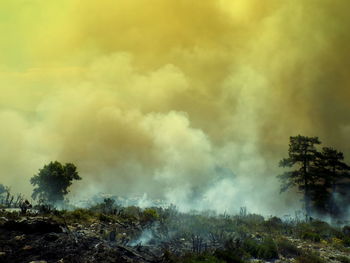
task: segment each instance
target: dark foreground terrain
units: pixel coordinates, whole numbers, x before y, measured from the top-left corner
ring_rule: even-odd
[[[218,216],[211,213],[197,213],[185,214],[177,212],[174,208],[163,209],[157,208],[141,209],[137,207],[115,208],[106,203],[89,209],[79,209],[72,211],[54,211],[30,212],[24,215],[14,211],[10,212],[3,210],[0,214],[0,262],[19,262],[23,263],[36,262],[122,262],[167,262],[171,263],[180,262],[188,263],[205,262],[213,263],[274,262],[290,262],[309,263],[338,262],[345,263],[350,262],[350,227],[345,225],[333,227],[324,222],[315,220],[304,222],[295,218],[282,220],[276,217],[265,219],[261,216],[253,214],[243,214],[235,216],[222,215]]]

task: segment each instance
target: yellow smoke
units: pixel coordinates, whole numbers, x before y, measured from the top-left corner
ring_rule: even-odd
[[[333,145],[350,154],[347,136],[350,130],[349,43],[350,38],[348,9],[350,4],[347,0],[297,0],[293,1],[261,0],[131,0],[64,0],[58,1],[15,0],[0,2],[0,124],[0,174],[1,183],[12,185],[14,190],[30,194],[29,178],[45,163],[51,160],[68,161],[76,163],[84,180],[76,184],[77,189],[83,185],[92,192],[103,191],[116,193],[147,192],[156,196],[168,196],[187,195],[178,189],[202,187],[217,175],[217,167],[230,168],[238,177],[237,184],[248,189],[255,182],[269,180],[271,191],[261,191],[248,205],[263,205],[256,201],[271,195],[268,205],[274,204],[278,184],[274,179],[277,161],[286,153],[288,136],[298,134],[317,135],[327,144]],[[239,199],[237,205],[243,205]]]

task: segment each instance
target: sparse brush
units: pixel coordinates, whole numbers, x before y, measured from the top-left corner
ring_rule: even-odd
[[[239,249],[231,250],[227,250],[227,249],[225,250],[217,250],[214,255],[219,259],[223,261],[219,261],[221,262],[240,263],[244,263],[246,261],[241,257],[243,257],[244,251],[243,251]]]
[[[208,263],[225,263],[229,261],[227,261],[221,260],[213,255],[207,254],[198,255],[188,254],[182,259],[176,262],[183,263],[199,263],[203,262]],[[243,261],[231,261],[229,262],[236,263],[243,263]]]
[[[66,221],[72,223],[88,223],[93,221],[96,220],[97,216],[98,215],[94,212],[88,209],[77,209],[73,211],[68,211],[63,215]]]
[[[336,257],[336,259],[337,260],[341,263],[350,263],[350,258],[345,256],[340,256]]]
[[[297,256],[296,262],[299,263],[326,263],[319,255],[313,252],[309,251],[308,251],[306,252],[305,252],[301,255],[298,258]]]

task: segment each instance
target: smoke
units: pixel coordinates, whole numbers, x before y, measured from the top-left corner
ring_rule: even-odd
[[[0,83],[1,94],[0,101],[0,181],[29,196],[32,189],[28,180],[38,169],[51,160],[76,163],[83,180],[73,184],[72,197],[90,196],[101,191],[120,195],[147,194],[152,198],[164,198],[186,211],[194,208],[233,211],[245,205],[250,211],[264,213],[283,213],[298,207],[298,197],[280,196],[278,183],[274,176],[282,172],[276,167],[279,159],[286,155],[288,136],[299,134],[320,136],[324,143],[338,148],[349,156],[348,132],[350,128],[349,105],[349,30],[348,2],[344,0],[296,1],[291,2],[250,0],[192,1],[183,0],[95,1],[62,0],[58,3],[29,0],[18,0],[0,4],[0,33],[6,37],[0,45]]]
[[[154,237],[151,229],[149,228],[143,231],[138,239],[134,240],[131,243],[130,241],[130,246],[144,245],[151,241]]]

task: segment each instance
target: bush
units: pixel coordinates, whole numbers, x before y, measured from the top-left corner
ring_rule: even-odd
[[[312,232],[306,232],[302,233],[302,234],[301,238],[305,240],[309,240],[315,242],[320,242],[321,240],[321,238],[319,234]]]
[[[263,224],[270,229],[275,229],[277,230],[283,226],[283,223],[281,219],[277,217],[272,217],[268,219],[268,220]]]
[[[244,240],[243,244],[243,248],[247,253],[253,257],[258,258],[259,244],[257,241],[251,238],[248,238]]]
[[[120,217],[126,220],[128,220],[135,221],[139,219],[141,213],[141,209],[138,207],[134,206],[130,206],[122,209],[120,213]]]
[[[277,259],[278,257],[278,252],[276,244],[272,238],[268,237],[269,238],[264,239],[262,243],[263,244],[260,244],[258,251],[258,258],[266,260]]]
[[[278,252],[276,244],[273,240],[272,238],[268,237],[269,238],[265,238],[261,243],[253,239],[246,239],[243,243],[243,249],[253,257],[261,259],[269,260],[278,258]]]
[[[321,238],[328,239],[332,237],[342,238],[343,237],[343,233],[339,230],[341,229],[337,229],[331,226],[327,223],[322,221],[316,220],[309,223],[312,228],[314,230],[312,231],[318,234]]]
[[[113,217],[113,216],[101,213],[98,215],[98,219],[103,222],[115,222],[114,218]]]
[[[284,238],[277,240],[277,245],[279,253],[285,257],[293,258],[302,254],[302,250],[298,248],[290,241]]]
[[[249,214],[242,218],[242,219],[246,224],[251,225],[258,225],[263,223],[264,221],[264,217],[260,215],[256,214]]]
[[[159,215],[155,208],[147,208],[141,213],[140,218],[141,216],[140,221],[145,224],[147,223],[151,223],[159,219]]]
[[[107,214],[112,215],[116,215],[120,209],[120,206],[119,206],[115,204],[115,200],[110,198],[105,198],[103,202],[96,205],[89,209],[95,212]]]
[[[96,219],[96,215],[94,212],[87,209],[77,209],[73,211],[69,211],[65,213],[65,219],[69,221],[80,222],[78,223],[85,222],[90,222]]]

